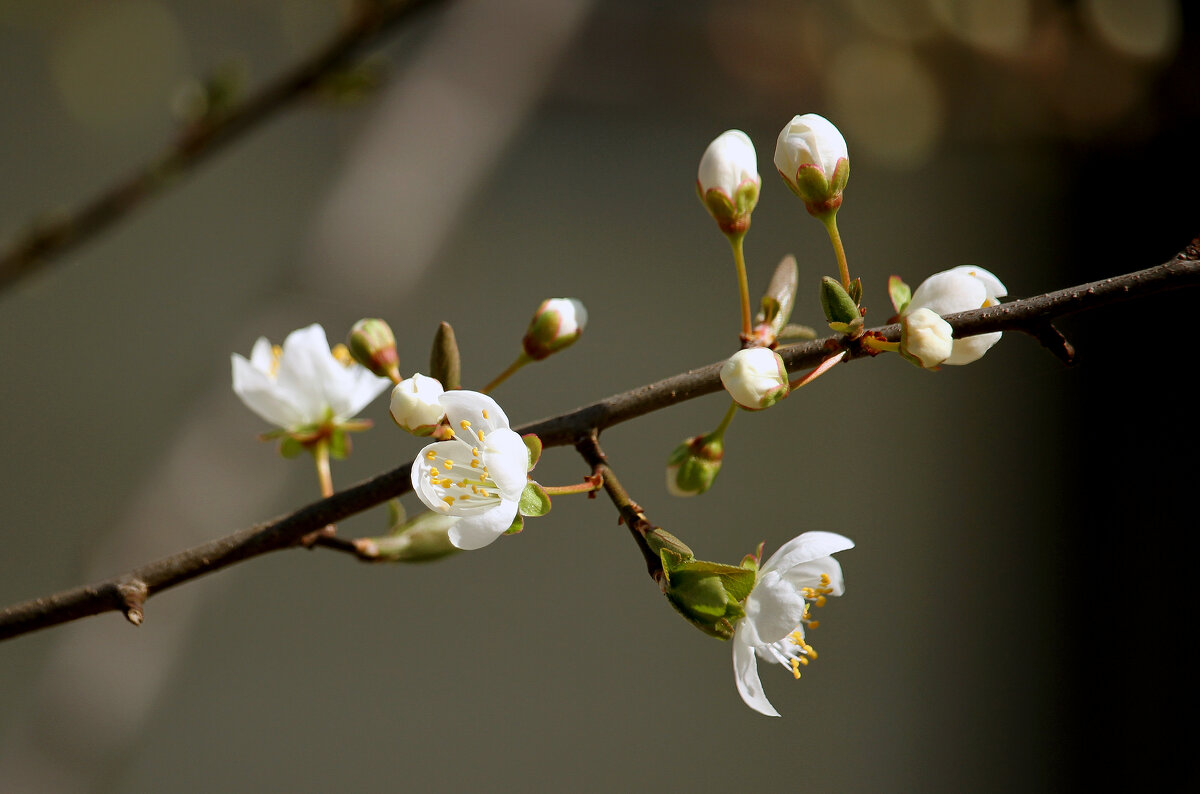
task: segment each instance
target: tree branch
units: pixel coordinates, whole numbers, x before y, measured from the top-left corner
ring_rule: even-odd
[[[0,256],[0,292],[39,269],[71,248],[81,244],[116,223],[163,190],[179,182],[179,177],[317,87],[323,80],[348,65],[382,37],[434,4],[437,0],[377,0],[359,3],[349,24],[304,61],[226,113],[205,119],[187,128],[167,148],[129,176],[108,188],[72,213],[37,224]]]
[[[410,462],[286,515],[154,562],[105,581],[17,604],[0,612],[0,640],[107,611],[121,611],[135,625],[142,621],[144,600],[168,588],[264,553],[295,546],[305,535],[410,491]],[[1173,259],[1157,267],[1008,303],[945,317],[959,337],[992,331],[1021,330],[1042,339],[1049,324],[1062,316],[1183,287],[1200,286],[1200,241],[1199,237]],[[563,414],[515,428],[520,434],[537,433],[545,447],[577,444],[594,465],[604,463],[588,439],[609,427],[722,389],[719,376],[722,361],[625,392]],[[841,335],[778,349],[789,371],[811,368],[836,350],[847,349],[851,359],[875,355],[857,342]],[[892,324],[871,331],[893,341],[899,338],[899,325]]]

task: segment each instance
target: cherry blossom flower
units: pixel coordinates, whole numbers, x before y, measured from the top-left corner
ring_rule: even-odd
[[[917,287],[903,312],[903,316],[909,316],[920,309],[928,309],[943,318],[947,315],[999,304],[999,298],[1007,294],[1006,288],[998,278],[985,269],[969,265],[964,265],[930,276]],[[973,362],[982,357],[1002,336],[1001,332],[993,332],[954,340],[952,354],[941,363],[948,365],[961,365]]]
[[[478,392],[458,390],[442,394],[439,399],[455,437],[451,440],[431,443],[425,447],[413,465],[411,475],[414,491],[428,508],[438,513],[461,517],[449,530],[450,540],[457,548],[471,550],[490,544],[510,527],[517,515],[520,497],[526,486],[530,460],[529,450],[521,436],[511,429],[506,415],[493,399]]]
[[[840,596],[845,590],[840,564],[829,555],[854,547],[853,542],[839,534],[814,531],[804,533],[781,546],[759,569],[754,587],[744,604],[745,616],[735,624],[733,640],[733,660],[737,690],[747,705],[764,715],[780,716],[763,692],[757,666],[757,658],[781,664],[796,678],[800,678],[800,668],[816,657],[816,652],[806,639],[805,627],[815,628],[817,622],[810,617],[811,606],[823,606],[827,596]]]
[[[328,425],[340,425],[353,417],[392,383],[389,379],[378,377],[346,355],[339,358],[331,350],[322,326],[315,324],[289,333],[281,348],[274,348],[264,336],[256,341],[249,360],[236,353],[231,356],[233,390],[248,407],[268,422],[292,432]]]

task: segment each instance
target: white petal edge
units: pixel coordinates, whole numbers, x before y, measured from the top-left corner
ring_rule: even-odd
[[[461,421],[467,419],[477,430],[482,429],[486,432],[500,428],[510,428],[509,421],[505,413],[493,399],[481,393],[467,390],[453,390],[444,393],[437,399],[445,409],[451,428],[457,432]],[[485,409],[488,414],[487,418],[482,417]]]
[[[808,531],[785,543],[770,556],[760,569],[760,575],[769,571],[777,570],[783,573],[788,569],[797,565],[853,548],[855,544],[848,538],[839,534],[825,531]]]
[[[779,713],[765,696],[757,668],[757,658],[753,647],[740,638],[741,621],[740,620],[733,639],[733,663],[737,690],[747,706],[764,715],[778,717]]]
[[[487,512],[472,516],[463,516],[448,530],[448,537],[454,546],[463,550],[476,550],[491,544],[510,527],[517,514],[518,504],[517,500],[504,500]]]

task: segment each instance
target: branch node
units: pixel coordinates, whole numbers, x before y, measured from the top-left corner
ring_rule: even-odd
[[[149,593],[147,584],[141,579],[128,579],[118,582],[115,587],[123,613],[128,621],[135,626],[140,626],[144,620],[144,605]]]

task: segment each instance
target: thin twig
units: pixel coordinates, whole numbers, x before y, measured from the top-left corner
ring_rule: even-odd
[[[120,611],[136,624],[143,618],[143,601],[165,589],[264,553],[295,546],[306,534],[410,491],[410,464],[406,464],[284,516],[182,552],[102,582],[14,605],[0,612],[0,640],[103,612]],[[958,337],[1005,329],[1034,331],[1065,315],[1186,286],[1200,286],[1200,237],[1169,262],[1150,269],[992,307],[947,316]],[[545,447],[579,444],[606,428],[676,404],[721,390],[719,372],[722,361],[619,394],[560,415],[517,427],[520,434],[537,433]],[[871,356],[872,352],[845,337],[832,337],[778,349],[790,372],[813,367],[839,349],[848,349],[848,358]],[[892,325],[872,330],[891,341],[899,338],[899,326]]]
[[[202,121],[184,131],[167,148],[130,175],[105,190],[73,212],[40,222],[0,256],[0,292],[41,268],[71,248],[88,240],[122,219],[211,156],[267,120],[321,84],[324,79],[349,65],[382,37],[434,4],[437,0],[380,0],[360,3],[348,25],[305,60],[226,113]]]

